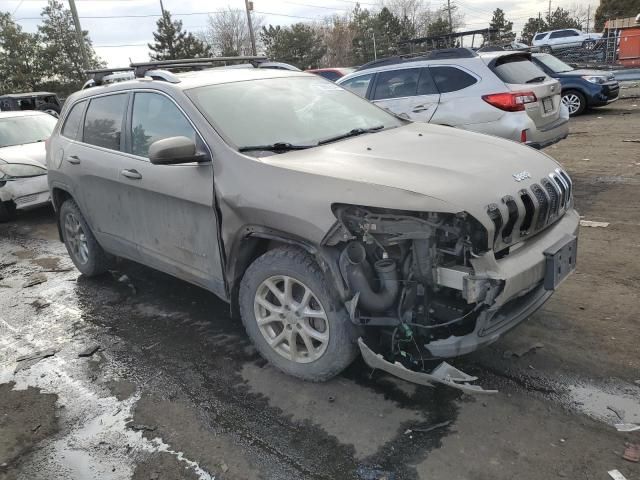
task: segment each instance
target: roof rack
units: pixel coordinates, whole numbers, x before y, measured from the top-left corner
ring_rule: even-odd
[[[383,66],[411,62],[426,60],[438,60],[451,59],[472,58],[478,56],[476,52],[469,48],[449,48],[445,49],[440,49],[422,53],[402,55],[391,57],[387,57],[369,62],[359,67],[357,71]]]
[[[205,68],[217,63],[244,62],[250,63],[256,66],[260,63],[268,60],[267,56],[234,56],[232,57],[213,57],[205,58],[183,59],[155,61],[136,63],[131,63],[130,68],[134,70],[135,77],[140,78],[145,76],[147,72],[151,70],[166,69],[186,68],[190,69]]]

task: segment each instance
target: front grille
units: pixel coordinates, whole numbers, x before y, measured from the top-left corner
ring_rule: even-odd
[[[562,169],[557,169],[546,177],[524,189],[519,191],[517,197],[509,195],[502,197],[501,202],[503,207],[499,209],[498,204],[492,204],[487,207],[487,212],[495,228],[494,241],[494,248],[498,251],[516,242],[524,236],[540,231],[558,219],[571,206],[572,188],[572,183],[568,175]]]

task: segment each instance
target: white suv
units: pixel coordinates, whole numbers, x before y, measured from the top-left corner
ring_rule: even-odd
[[[544,53],[550,53],[555,50],[573,47],[582,47],[590,49],[594,47],[597,40],[601,39],[602,35],[597,33],[584,33],[576,29],[562,29],[536,33],[532,41],[532,46],[539,47],[540,51]]]
[[[569,114],[561,102],[559,81],[549,77],[532,62],[530,53],[509,51],[489,52],[479,55],[468,48],[438,50],[422,56],[388,58],[366,64],[353,73],[338,80],[337,84],[404,118],[414,121],[440,124],[497,136],[527,144],[535,148],[542,148],[567,137]]]

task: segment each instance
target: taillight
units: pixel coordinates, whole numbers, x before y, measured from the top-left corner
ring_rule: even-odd
[[[510,92],[508,93],[499,93],[486,95],[482,96],[482,99],[491,105],[502,110],[511,112],[524,111],[526,104],[537,102],[537,96],[532,92]]]
[[[521,143],[526,143],[527,141],[527,129],[523,130],[522,129],[520,139]]]

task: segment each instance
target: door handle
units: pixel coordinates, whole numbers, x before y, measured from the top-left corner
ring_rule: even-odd
[[[75,165],[80,164],[80,158],[76,155],[72,155],[67,158],[68,163]]]
[[[420,105],[416,105],[412,111],[414,113],[418,113],[424,111],[429,110],[430,106]]]
[[[125,169],[120,172],[123,176],[128,178],[131,179],[140,179],[143,177],[142,176],[137,170],[133,169],[127,170],[129,169]]]

